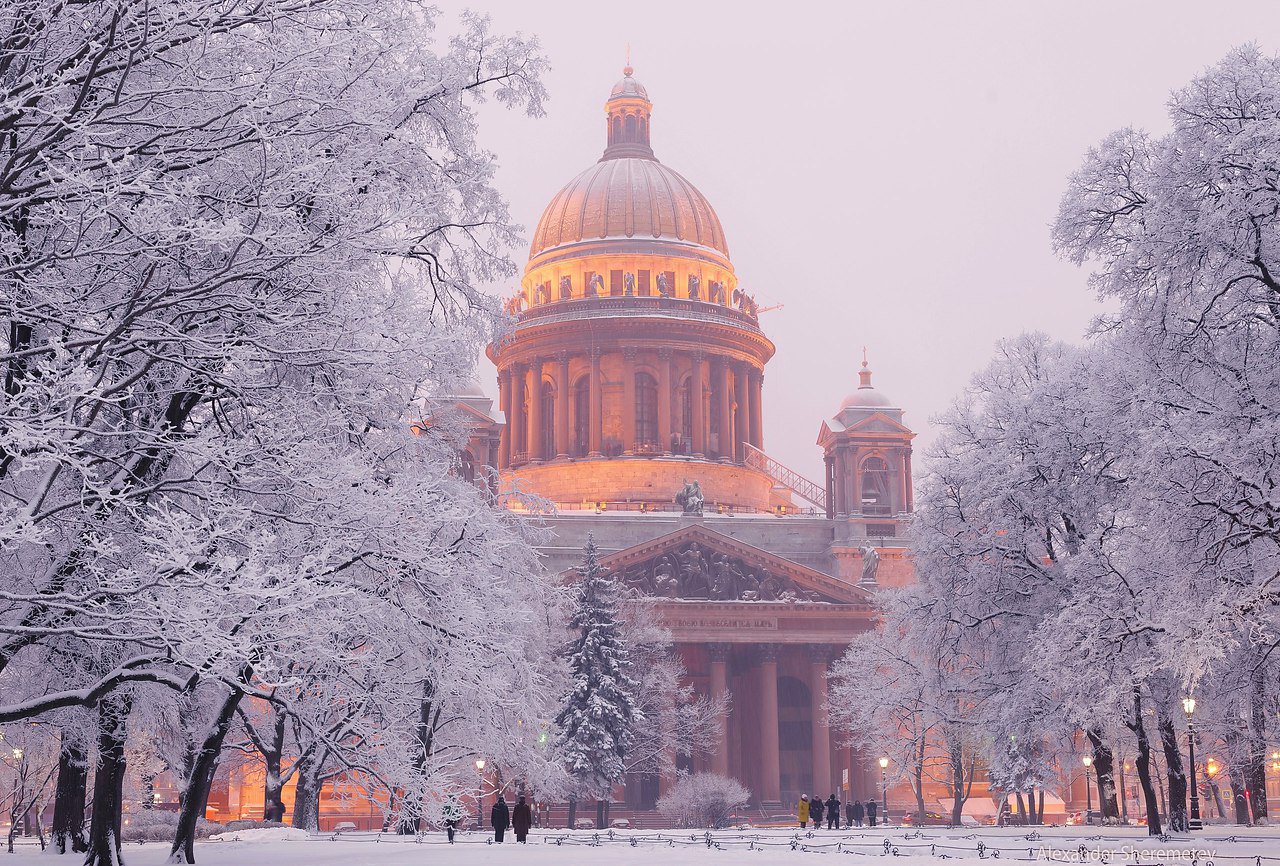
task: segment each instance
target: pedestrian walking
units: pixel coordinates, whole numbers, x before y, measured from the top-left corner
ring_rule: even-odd
[[[863,827],[864,811],[864,806],[860,800],[855,800],[852,806],[852,820],[857,827]]]
[[[500,793],[491,811],[491,824],[495,833],[495,841],[499,843],[503,842],[505,830],[511,824],[509,807]]]
[[[840,830],[840,802],[833,792],[826,802],[827,825],[828,829]]]
[[[532,814],[529,806],[526,802],[525,797],[521,795],[511,815],[512,826],[518,843],[525,844],[527,835],[532,824]]]
[[[821,829],[824,813],[825,806],[824,802],[820,796],[815,794],[811,799],[810,804],[810,814],[814,823],[814,829]]]
[[[443,805],[442,812],[442,818],[446,828],[448,842],[453,845],[455,833],[465,814],[463,807],[456,794],[450,794]]]
[[[810,805],[808,795],[802,795],[798,804],[798,815],[799,825],[801,829],[806,828],[810,815]]]
[[[876,827],[876,821],[877,805],[876,800],[872,799],[866,802],[866,818],[868,826],[873,828]]]
[[[851,828],[854,826],[853,811],[853,801],[845,801],[845,810],[846,828]]]

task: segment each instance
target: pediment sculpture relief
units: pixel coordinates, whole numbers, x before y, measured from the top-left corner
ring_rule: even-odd
[[[788,577],[748,563],[739,558],[713,550],[694,541],[657,556],[646,562],[625,568],[619,576],[624,584],[637,593],[648,596],[696,600],[798,602],[831,601],[827,597],[799,586]]]

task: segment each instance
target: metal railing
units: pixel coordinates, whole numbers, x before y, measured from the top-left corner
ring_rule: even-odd
[[[780,463],[749,443],[743,443],[745,451],[745,465],[767,474],[778,483],[791,490],[803,499],[812,503],[825,513],[827,506],[827,498],[824,488]]]

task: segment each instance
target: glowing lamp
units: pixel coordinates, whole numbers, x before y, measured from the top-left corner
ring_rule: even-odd
[[[14,759],[21,760],[23,756],[23,750],[17,748],[12,751]]]
[[[1085,767],[1091,767],[1093,763],[1093,759],[1089,756],[1085,756],[1082,758],[1082,762]]]
[[[1207,773],[1211,776],[1215,775],[1219,770],[1219,766],[1213,759],[1207,760],[1206,767]]]
[[[1186,697],[1182,701],[1184,712],[1189,716],[1193,715],[1196,705],[1196,701],[1194,697]]]
[[[882,770],[886,769],[889,763],[889,759],[886,757],[880,757],[878,763]]]
[[[483,771],[483,770],[487,762],[483,759],[478,759],[475,761],[475,765],[478,771]]]

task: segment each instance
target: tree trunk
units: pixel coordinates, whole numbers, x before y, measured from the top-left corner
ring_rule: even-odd
[[[1096,778],[1099,810],[1103,821],[1109,820],[1115,821],[1119,819],[1119,811],[1116,792],[1113,751],[1103,743],[1101,730],[1091,729],[1087,733],[1093,752],[1093,762]]]
[[[300,766],[295,771],[296,784],[292,826],[312,833],[319,832],[319,809],[323,767],[328,752],[323,750],[318,754],[312,752],[298,758]]]
[[[1158,800],[1152,781],[1151,768],[1151,749],[1142,716],[1142,706],[1140,692],[1135,688],[1133,692],[1133,721],[1126,720],[1126,724],[1137,737],[1137,753],[1135,764],[1148,813],[1148,836],[1158,836],[1162,834]]]
[[[1187,807],[1188,783],[1182,760],[1180,745],[1172,719],[1157,706],[1158,729],[1167,770],[1168,790],[1168,816],[1170,831],[1180,833],[1187,832],[1189,828]]]
[[[1020,790],[1015,792],[1018,819],[1018,823],[1024,826],[1028,824],[1027,810],[1022,792]]]
[[[1267,778],[1266,713],[1266,687],[1264,666],[1256,663],[1251,680],[1250,701],[1250,729],[1248,735],[1248,765],[1246,782],[1250,795],[1251,818],[1256,826],[1268,824]]]
[[[263,816],[265,821],[283,822],[285,811],[283,796],[284,782],[282,776],[282,754],[285,740],[286,720],[284,713],[277,710],[274,713],[274,723],[270,746],[263,755],[266,773],[264,784],[264,805]]]
[[[568,829],[574,829],[576,824],[577,801],[575,797],[570,797],[568,805],[567,826]]]
[[[73,853],[84,853],[87,849],[84,828],[85,804],[88,770],[87,756],[79,744],[69,740],[64,733],[63,745],[60,753],[55,793],[52,826],[53,845],[58,855],[67,853],[68,845]]]
[[[953,802],[951,814],[951,826],[956,827],[961,826],[961,817],[963,810],[965,789],[964,784],[965,778],[962,753],[957,749],[952,749],[950,754],[952,775],[951,783]],[[922,821],[920,826],[925,826]]]
[[[917,812],[920,822],[920,826],[924,826],[927,809],[924,797],[923,786],[924,765],[926,742],[923,737],[919,741],[919,751],[914,753],[917,759],[913,768],[914,778],[913,790],[916,800]]]
[[[605,802],[604,799],[597,799],[596,820],[596,825],[597,829],[604,829]]]
[[[120,849],[120,836],[122,805],[122,790],[126,767],[125,745],[127,732],[127,721],[131,705],[131,697],[119,692],[110,692],[100,700],[98,710],[98,742],[99,762],[95,775],[90,833],[84,866],[123,866]]]
[[[1228,724],[1223,733],[1224,744],[1226,748],[1225,767],[1232,791],[1234,818],[1237,825],[1248,825],[1250,821],[1250,813],[1244,793],[1246,789],[1246,779],[1245,766],[1248,762],[1246,755],[1245,734],[1234,724]],[[1239,707],[1232,707],[1233,714]]]
[[[1044,825],[1045,792],[1043,786],[1039,790],[1037,800],[1037,816],[1036,821],[1037,825]]]
[[[185,787],[180,796],[178,822],[168,863],[194,864],[194,846],[198,820],[204,817],[213,780],[226,736],[231,726],[238,705],[244,693],[238,688],[230,691],[194,759]],[[241,680],[246,682],[250,674],[247,670],[242,673]]]
[[[1211,780],[1209,785],[1213,798],[1215,809],[1219,820],[1225,820],[1227,815],[1226,807],[1222,795],[1220,786],[1216,782]]]

